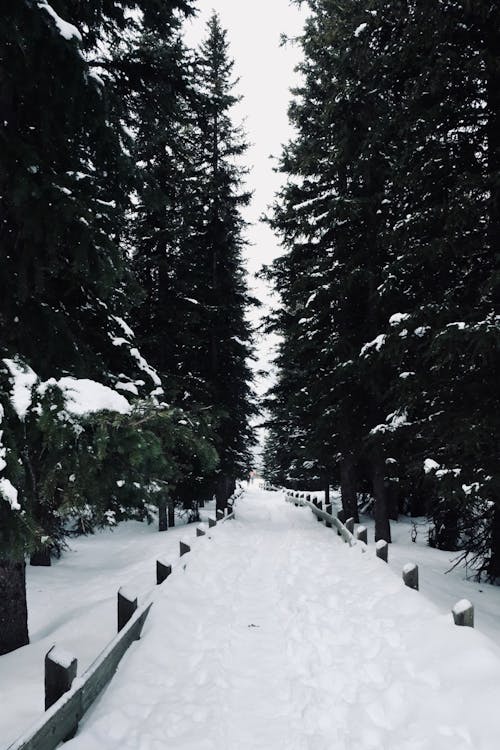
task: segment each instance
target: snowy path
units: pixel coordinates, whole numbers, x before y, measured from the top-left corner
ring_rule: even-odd
[[[186,560],[186,569],[178,568],[159,592],[141,641],[130,649],[110,687],[84,721],[76,738],[66,745],[67,750],[357,750],[492,750],[499,745],[500,661],[488,639],[473,630],[455,627],[418,593],[405,589],[393,571],[370,555],[343,545],[332,531],[317,523],[308,510],[287,505],[280,495],[251,489],[237,506],[237,520],[215,528],[211,538],[199,539]]]

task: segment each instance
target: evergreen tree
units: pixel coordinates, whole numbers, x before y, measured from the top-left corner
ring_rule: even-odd
[[[139,353],[132,331],[124,320],[132,288],[121,238],[134,169],[124,144],[126,109],[119,111],[108,87],[128,84],[138,94],[151,70],[142,59],[99,60],[100,76],[94,70],[95,49],[104,39],[111,43],[125,26],[137,27],[127,9],[141,10],[143,22],[155,28],[190,6],[182,1],[166,6],[153,2],[48,3],[25,1],[7,4],[0,34],[2,65],[0,73],[0,105],[2,112],[0,235],[2,246],[2,298],[0,316],[4,336],[1,347],[2,425],[0,590],[4,604],[0,625],[0,648],[5,652],[26,642],[27,634],[24,583],[24,554],[35,551],[47,563],[50,551],[62,543],[68,515],[86,524],[114,522],[130,512],[145,516],[147,504],[187,471],[213,468],[215,456],[206,439],[204,423],[197,417],[186,421],[183,411],[169,409],[162,402],[161,380]],[[74,419],[68,404],[67,386],[86,387],[90,378],[125,392],[137,402],[121,419],[104,407]],[[27,405],[19,410],[19,392]]]
[[[251,333],[245,314],[250,303],[241,258],[244,225],[240,211],[250,198],[241,187],[244,172],[238,163],[246,148],[240,132],[231,121],[231,109],[237,100],[231,92],[233,62],[228,59],[228,47],[225,33],[215,15],[209,23],[209,38],[191,64],[181,46],[177,47],[187,77],[193,70],[193,80],[181,79],[173,96],[164,79],[159,79],[139,114],[136,153],[143,177],[135,223],[137,234],[134,266],[145,296],[138,312],[141,336],[149,356],[164,376],[166,386],[175,402],[196,410],[209,408],[213,414],[214,438],[220,461],[218,473],[218,501],[223,507],[233,490],[235,478],[247,475],[250,459],[251,433],[248,421],[252,412],[249,362]],[[190,481],[176,489],[177,499],[188,505],[195,489]],[[200,477],[199,492],[210,495],[215,488]],[[158,55],[164,55],[165,41],[163,37],[153,43]]]

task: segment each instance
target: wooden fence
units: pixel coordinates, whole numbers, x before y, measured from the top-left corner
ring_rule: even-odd
[[[144,624],[154,603],[154,596],[138,609],[136,597],[121,588],[118,593],[117,608],[118,633],[110,643],[81,677],[76,677],[76,658],[54,646],[45,657],[45,698],[46,712],[29,730],[9,746],[6,750],[54,750],[59,744],[72,738],[78,729],[79,722],[113,677],[122,658],[132,643],[140,638]],[[169,562],[158,560],[156,564],[156,581],[159,586],[169,577],[174,566]],[[232,507],[226,510],[222,517],[209,519],[208,530],[219,524],[236,518]],[[192,538],[180,540],[180,557],[191,552]],[[196,537],[205,536],[207,527],[199,524]],[[243,492],[233,495],[231,506]]]
[[[296,506],[309,507],[318,520],[324,522],[327,527],[336,529],[338,533],[350,547],[358,543],[363,543],[363,550],[368,544],[368,531],[365,526],[359,525],[354,533],[355,522],[353,518],[349,518],[343,523],[333,512],[333,506],[329,505],[324,511],[322,502],[318,500],[311,500],[311,496],[304,493],[290,491],[286,491],[285,498],[287,502],[295,504]],[[468,599],[461,599],[452,609],[454,623],[459,626],[474,627],[474,607]],[[402,569],[402,578],[405,585],[414,590],[419,591],[419,568],[415,563],[407,563]],[[383,540],[379,540],[375,545],[376,556],[387,564],[389,544]]]

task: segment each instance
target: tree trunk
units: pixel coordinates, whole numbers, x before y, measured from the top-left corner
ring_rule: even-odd
[[[231,484],[231,478],[230,478],[223,474],[221,474],[217,477],[216,492],[216,510],[222,510],[224,511],[227,505],[227,501],[231,494],[230,490]]]
[[[17,561],[2,559],[0,563],[0,655],[8,653],[29,643],[28,628],[28,620],[26,596],[25,567],[24,561]]]
[[[30,557],[30,565],[36,567],[47,567],[51,566],[51,555],[50,548],[44,548],[34,551]]]
[[[167,502],[167,515],[168,527],[171,528],[175,526],[175,503],[173,498],[169,498]]]
[[[377,451],[371,456],[372,478],[373,492],[375,501],[374,506],[375,528],[375,542],[382,540],[391,543],[391,535],[389,518],[388,513],[388,507],[387,486],[385,480],[385,464],[381,452]]]
[[[390,520],[398,521],[401,495],[401,490],[399,482],[390,481],[388,485],[387,491],[388,499],[388,513]]]
[[[329,505],[330,503],[330,489],[329,482],[328,478],[325,479],[324,492],[324,497],[325,507]]]
[[[161,532],[166,531],[168,528],[167,505],[167,497],[162,497],[158,503],[158,509],[159,513],[158,518],[158,531]]]
[[[353,455],[346,453],[342,458],[340,467],[341,485],[341,497],[343,510],[347,518],[353,518],[355,523],[359,523],[359,519],[357,503],[357,469],[355,460]]]
[[[500,502],[498,499],[495,503],[493,514],[491,532],[491,540],[490,544],[491,548],[491,555],[488,564],[487,574],[493,583],[497,583],[500,579]]]

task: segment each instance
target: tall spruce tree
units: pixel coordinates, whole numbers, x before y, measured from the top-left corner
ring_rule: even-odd
[[[179,54],[184,57],[186,74],[193,73],[192,79],[180,81],[176,98],[160,77],[139,115],[136,154],[143,177],[135,219],[136,243],[133,262],[145,296],[137,312],[142,340],[151,359],[162,374],[175,402],[196,409],[210,409],[214,426],[214,439],[220,460],[217,479],[205,477],[198,488],[191,480],[176,490],[177,499],[187,505],[196,491],[209,495],[218,487],[218,503],[223,506],[232,492],[235,478],[246,475],[250,460],[251,432],[248,421],[252,414],[249,358],[251,334],[245,311],[250,303],[242,261],[244,223],[240,211],[250,198],[242,186],[244,171],[238,162],[246,147],[240,131],[232,122],[231,109],[237,100],[231,92],[233,63],[228,57],[228,43],[216,15],[209,21],[209,37],[191,62],[179,45]],[[164,39],[155,42],[160,55]]]
[[[1,348],[2,428],[0,503],[0,588],[3,605],[0,621],[0,649],[7,652],[27,641],[26,604],[24,586],[24,554],[41,546],[46,561],[51,545],[58,545],[64,533],[64,513],[78,514],[89,507],[92,523],[121,518],[124,507],[144,516],[146,499],[194,465],[194,453],[213,466],[213,451],[205,440],[200,420],[185,421],[183,412],[166,410],[161,403],[161,380],[139,353],[131,330],[124,320],[131,289],[121,237],[134,169],[124,144],[126,110],[119,111],[109,89],[128,85],[138,96],[153,68],[142,57],[99,60],[96,74],[96,46],[115,41],[125,27],[134,33],[136,16],[124,12],[135,8],[146,26],[153,28],[171,23],[173,14],[189,11],[189,3],[181,2],[161,6],[154,2],[37,2],[8,3],[0,34],[1,177],[0,234],[2,249],[2,300],[0,309],[3,337]],[[131,416],[120,417],[108,412],[74,418],[68,405],[68,388],[84,377],[118,388],[138,400]],[[24,397],[22,411],[16,396],[20,387]]]
[[[435,522],[435,544],[463,549],[494,579],[498,573],[498,464],[495,434],[498,410],[498,10],[493,3],[458,2],[338,3],[325,1],[310,2],[311,15],[304,37],[304,84],[290,110],[299,135],[284,154],[283,168],[291,177],[281,196],[274,220],[289,252],[272,271],[287,304],[275,321],[284,336],[281,359],[283,391],[276,403],[294,417],[295,427],[332,445],[341,469],[343,495],[355,496],[363,474],[371,474],[378,527],[386,525],[383,516],[401,509],[428,512]],[[306,289],[301,277],[305,270],[322,282],[315,291]],[[346,488],[346,460],[350,449],[355,475]],[[303,343],[309,333],[309,355],[303,355]],[[331,325],[320,325],[328,309]],[[314,399],[307,396],[314,378]]]
[[[196,83],[199,106],[197,114],[199,137],[193,145],[198,174],[197,197],[198,217],[195,234],[195,247],[205,283],[199,290],[199,301],[204,312],[201,327],[204,345],[195,352],[197,371],[206,384],[209,402],[214,404],[218,420],[216,445],[220,458],[216,487],[217,505],[223,508],[234,489],[236,479],[245,477],[251,465],[251,448],[254,439],[250,421],[255,409],[252,402],[250,359],[251,353],[251,328],[246,315],[249,305],[253,303],[248,293],[242,257],[245,224],[240,211],[251,200],[243,185],[245,171],[239,162],[247,147],[241,132],[232,119],[232,109],[238,100],[232,92],[235,84],[233,77],[234,61],[230,59],[226,32],[221,26],[218,16],[214,13],[208,23],[208,36],[200,48],[196,60]]]

